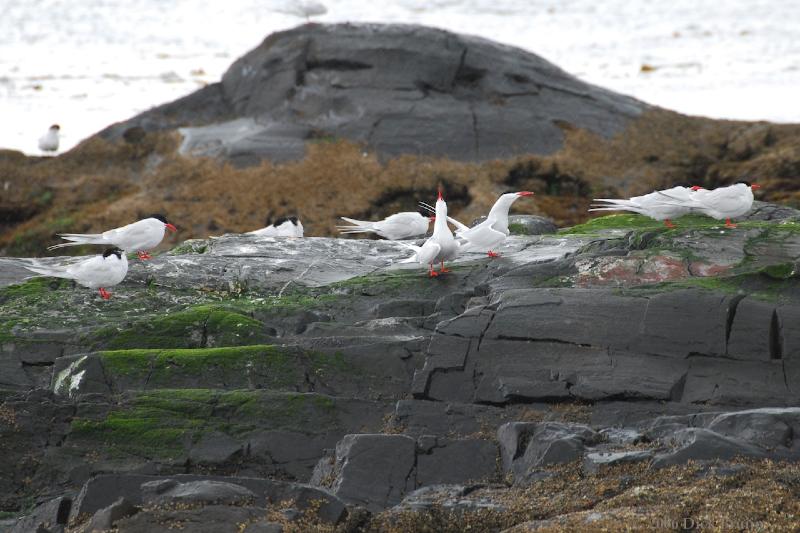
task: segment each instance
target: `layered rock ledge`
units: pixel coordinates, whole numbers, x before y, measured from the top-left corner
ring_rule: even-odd
[[[430,280],[419,267],[397,264],[408,252],[395,242],[317,238],[286,240],[237,235],[187,242],[149,262],[133,261],[129,275],[107,303],[90,291],[51,279],[24,280],[26,259],[0,257],[0,440],[6,459],[0,466],[1,524],[18,531],[81,531],[114,526],[120,531],[160,531],[179,526],[222,532],[240,523],[245,531],[364,530],[425,530],[479,525],[482,530],[608,527],[622,520],[642,528],[687,517],[752,520],[780,528],[797,515],[796,482],[800,420],[800,339],[794,326],[800,309],[797,263],[800,252],[800,212],[761,203],[733,231],[703,217],[684,217],[675,230],[635,215],[613,215],[549,235],[510,236],[497,260],[469,254],[456,260],[451,274]],[[731,512],[731,500],[742,497],[757,509],[767,493],[775,510],[765,516],[742,504]]]

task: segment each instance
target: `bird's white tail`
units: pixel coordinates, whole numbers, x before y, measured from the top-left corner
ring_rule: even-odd
[[[349,218],[345,217],[341,217],[341,219],[353,225],[351,226],[336,226],[339,231],[344,234],[361,233],[370,232],[374,232],[373,222],[367,221],[363,221]]]
[[[45,266],[43,265],[35,265],[31,266],[26,266],[27,269],[38,274],[46,276],[65,278],[70,278],[70,276],[66,274],[64,270]]]
[[[60,237],[70,242],[53,245],[47,248],[48,250],[52,250],[65,247],[82,245],[87,244],[111,244],[103,238],[103,234],[59,234]]]
[[[638,213],[642,213],[643,211],[641,207],[629,201],[625,200],[595,199],[594,202],[605,202],[605,204],[592,204],[591,208],[587,211],[607,211],[624,210]]]

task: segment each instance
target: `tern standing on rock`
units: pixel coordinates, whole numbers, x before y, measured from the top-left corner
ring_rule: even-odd
[[[429,276],[434,277],[450,271],[444,267],[444,262],[455,259],[459,253],[459,246],[447,224],[447,207],[440,189],[435,209],[435,217],[433,234],[421,247],[404,243],[403,245],[415,251],[415,255],[400,262],[405,263],[416,262],[429,265]],[[438,273],[433,269],[435,263],[440,263],[441,267]]]
[[[641,214],[658,221],[663,221],[665,226],[669,228],[676,227],[671,220],[692,212],[691,203],[693,198],[701,196],[706,192],[698,187],[690,187],[677,186],[672,188],[626,199],[594,199],[592,206],[588,211],[627,211]]]
[[[534,192],[526,191],[503,193],[495,203],[484,221],[471,228],[453,218],[447,217],[449,221],[457,227],[456,236],[459,240],[461,251],[485,252],[490,257],[494,258],[500,255],[492,250],[502,243],[510,233],[508,226],[509,222],[509,211],[512,204],[519,198],[533,196]],[[424,207],[430,209],[428,204],[420,203]]]
[[[112,229],[99,234],[58,234],[62,238],[71,242],[59,244],[48,247],[48,251],[64,247],[88,244],[108,245],[115,246],[125,251],[136,252],[141,260],[153,259],[147,251],[157,247],[163,239],[166,228],[173,232],[178,229],[166,220],[165,216],[158,214],[154,214],[149,217],[119,228]]]
[[[686,201],[665,191],[660,194],[674,201],[679,202],[691,210],[696,211],[718,220],[725,220],[725,227],[733,228],[737,227],[731,220],[746,214],[751,210],[754,199],[753,191],[760,188],[760,185],[747,182],[740,182],[733,185],[717,188],[709,191],[705,190],[699,190]]]
[[[430,221],[435,220],[433,216],[427,217],[417,212],[402,212],[391,215],[380,221],[375,222],[358,220],[345,217],[340,217],[345,221],[352,225],[348,226],[337,226],[337,229],[343,234],[374,233],[388,240],[398,240],[410,238],[427,233]]]
[[[80,285],[92,289],[98,289],[101,297],[106,300],[111,299],[111,294],[105,288],[116,286],[124,280],[128,270],[128,262],[124,251],[117,248],[109,248],[102,255],[98,255],[70,264],[54,266],[48,266],[37,264],[25,267],[29,270],[42,275],[75,280]]]
[[[53,124],[48,130],[38,141],[38,148],[44,152],[57,152],[59,145],[59,140],[60,126],[57,124]]]

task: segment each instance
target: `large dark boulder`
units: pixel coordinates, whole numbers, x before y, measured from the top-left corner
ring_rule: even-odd
[[[311,24],[271,35],[256,48],[232,64],[219,83],[212,84],[188,96],[107,128],[100,135],[109,139],[120,139],[133,128],[152,131],[182,128],[184,153],[217,156],[247,165],[265,158],[278,161],[303,158],[306,141],[344,138],[363,143],[383,155],[416,154],[443,156],[458,160],[477,161],[529,153],[544,154],[555,152],[563,145],[562,126],[584,128],[606,137],[621,131],[628,121],[647,108],[646,104],[581,81],[533,53],[474,37],[413,25],[340,24],[326,25]]]

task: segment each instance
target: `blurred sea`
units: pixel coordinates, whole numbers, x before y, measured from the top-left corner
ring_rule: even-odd
[[[381,2],[327,0],[328,14],[314,19],[319,22],[397,22],[422,24],[485,37],[533,51],[582,79],[682,113],[722,118],[800,122],[800,0],[673,0],[666,2],[639,0],[463,0],[392,0]],[[0,0],[0,146],[37,154],[37,140],[53,122],[62,125],[62,152],[109,124],[184,95],[219,78],[232,61],[259,44],[268,33],[296,26],[304,20],[274,11],[282,2],[263,0]]]

